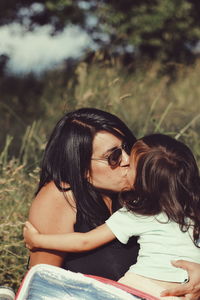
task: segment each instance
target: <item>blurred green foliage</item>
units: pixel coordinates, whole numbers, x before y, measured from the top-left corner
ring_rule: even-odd
[[[200,5],[199,1],[176,0],[152,0],[154,1],[145,0],[139,1],[123,0],[115,1],[112,0],[108,1],[101,1],[100,8],[96,11],[101,21],[100,26],[111,35],[111,41],[110,45],[112,48],[121,47],[127,47],[127,45],[132,45],[137,56],[147,57],[151,57],[151,59],[156,59],[158,58],[163,61],[173,61],[186,62],[192,59],[192,48],[200,40],[200,21],[198,16],[200,11]]]
[[[159,59],[166,61],[191,62],[193,57],[193,50],[200,38],[200,2],[197,0],[120,0],[103,0],[99,1],[95,0],[39,0],[36,2],[33,0],[28,1],[22,0],[2,0],[0,3],[0,25],[7,24],[16,21],[25,25],[25,30],[34,30],[36,24],[42,26],[48,24],[52,24],[52,33],[54,34],[60,31],[67,25],[73,24],[78,25],[83,29],[87,31],[100,48],[112,53],[125,53],[130,52],[130,45],[133,49],[132,56],[140,57],[144,55],[153,59]],[[105,35],[109,36],[106,43],[105,39]]]

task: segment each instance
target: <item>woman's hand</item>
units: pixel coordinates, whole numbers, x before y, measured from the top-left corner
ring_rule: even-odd
[[[24,228],[23,229],[23,234],[25,242],[27,248],[31,250],[34,248],[37,248],[37,238],[38,238],[40,234],[39,232],[30,222],[26,221],[25,224]]]
[[[185,296],[180,299],[191,300],[200,300],[200,264],[187,261],[183,260],[179,260],[177,261],[173,261],[172,264],[173,266],[178,267],[184,269],[188,272],[189,278],[189,282],[185,283],[186,284],[177,285],[177,287],[169,289],[167,289],[161,293],[161,296]]]

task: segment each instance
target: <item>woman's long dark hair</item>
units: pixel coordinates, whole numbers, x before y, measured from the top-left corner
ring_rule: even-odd
[[[74,196],[78,214],[86,223],[92,227],[102,224],[110,215],[109,211],[103,200],[101,193],[86,180],[86,175],[90,169],[91,164],[92,148],[93,140],[96,133],[103,130],[109,132],[127,142],[131,148],[136,140],[132,133],[124,123],[119,118],[114,115],[104,111],[92,108],[83,108],[78,110],[68,113],[57,123],[50,137],[46,147],[42,164],[40,180],[36,195],[40,190],[41,188],[49,182],[53,181],[59,190],[65,192],[65,184],[69,184]]]
[[[200,236],[200,179],[198,167],[194,157],[190,149],[183,143],[163,134],[153,134],[142,138],[135,143],[131,152],[131,159],[134,159],[136,167],[136,175],[133,190],[129,192],[125,192],[121,195],[123,204],[131,211],[143,215],[155,215],[163,212],[167,215],[168,219],[178,223],[182,231],[187,231],[192,223],[193,229],[193,238],[196,243]],[[187,222],[190,218],[190,223]]]

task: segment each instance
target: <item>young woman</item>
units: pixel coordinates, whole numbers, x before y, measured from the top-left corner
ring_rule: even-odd
[[[126,125],[117,117],[109,113],[94,108],[84,108],[66,114],[56,125],[51,135],[45,150],[41,171],[40,181],[37,193],[30,209],[29,220],[41,233],[53,233],[58,234],[77,231],[86,232],[104,223],[109,216],[120,207],[117,194],[129,184],[126,175],[129,164],[129,151],[136,139]],[[66,253],[58,251],[39,249],[32,251],[30,257],[30,266],[40,263],[45,263],[63,267],[68,270],[106,277],[115,280],[119,279],[126,270],[136,261],[138,250],[137,238],[133,238],[127,246],[115,241],[96,250],[80,253]]]
[[[181,142],[167,136],[159,134],[155,134],[142,138],[135,143],[131,152],[130,169],[127,176],[129,181],[133,186],[133,190],[122,193],[122,198],[124,207],[112,215],[106,222],[106,224],[100,226],[87,233],[75,233],[64,235],[47,235],[39,234],[28,222],[25,228],[24,233],[27,243],[31,248],[40,247],[74,252],[85,251],[98,247],[117,238],[123,243],[127,243],[128,239],[133,236],[139,236],[140,250],[137,263],[130,267],[129,271],[119,280],[120,282],[153,294],[158,297],[165,288],[173,287],[173,283],[183,283],[188,280],[188,275],[186,271],[174,268],[170,263],[171,260],[183,258],[196,263],[200,263],[200,249],[199,245],[200,229],[200,180],[198,168],[194,158],[189,148]]]

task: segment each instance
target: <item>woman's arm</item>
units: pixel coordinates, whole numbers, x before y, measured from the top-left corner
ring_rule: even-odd
[[[188,272],[189,276],[189,282],[184,284],[178,285],[174,288],[168,289],[162,292],[161,296],[186,296],[182,299],[193,300],[199,300],[200,298],[200,264],[182,260],[177,260],[179,261],[173,261],[172,264],[176,267],[182,268],[186,270]]]
[[[57,234],[41,234],[27,221],[24,228],[24,236],[26,244],[29,249],[38,248],[44,248],[57,250],[61,251],[76,252],[81,252],[90,250],[96,248],[105,244],[115,239],[115,236],[106,224],[104,224],[88,232],[84,233],[79,233]]]
[[[63,195],[63,193],[58,190],[53,182],[51,182],[41,189],[39,193],[32,203],[29,214],[29,221],[36,227],[39,232],[46,234],[61,234],[75,231],[74,230],[74,224],[76,221],[76,211],[72,208]],[[49,250],[40,249],[36,249],[30,253],[30,267],[40,263],[44,263],[53,265],[57,266],[61,266],[67,253],[62,252]],[[71,202],[73,206],[74,204],[71,196]],[[67,192],[70,198],[71,192]]]

